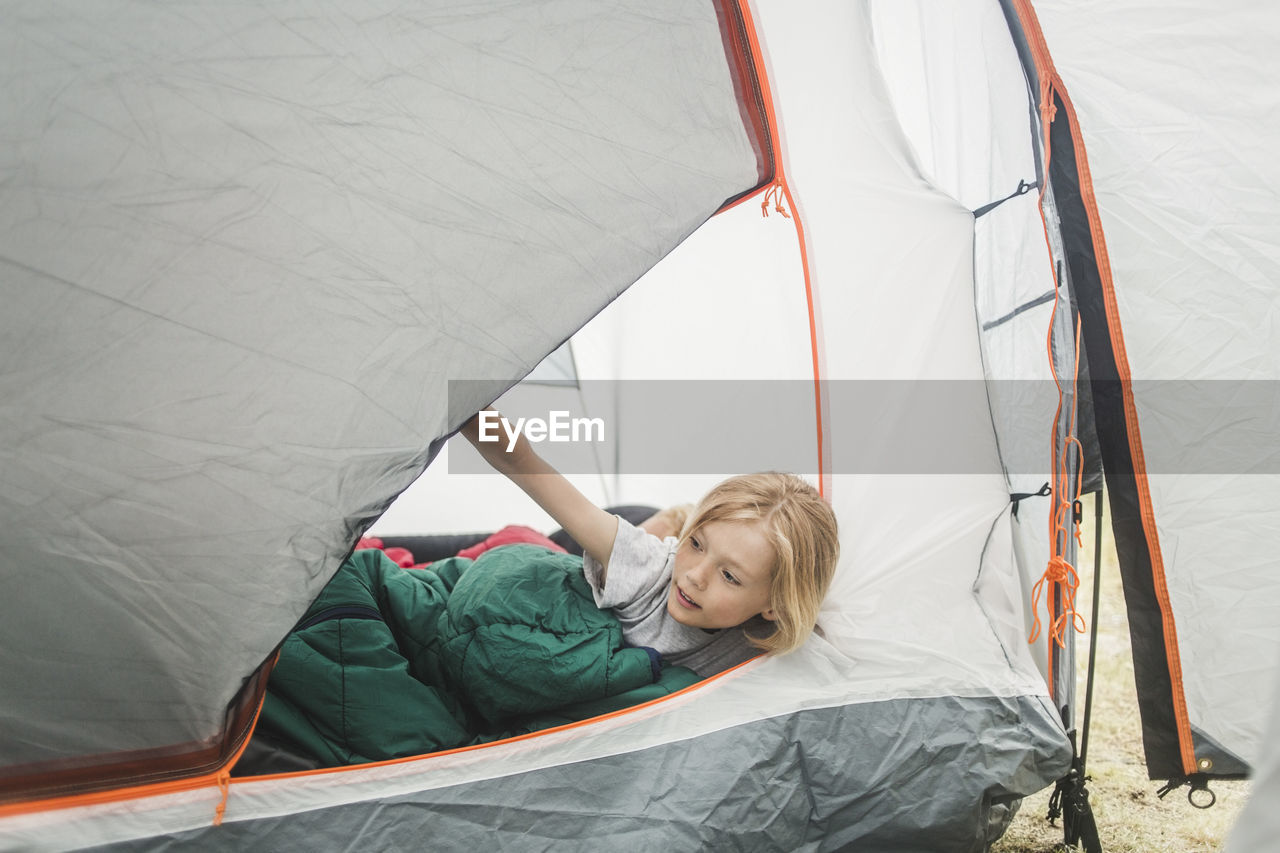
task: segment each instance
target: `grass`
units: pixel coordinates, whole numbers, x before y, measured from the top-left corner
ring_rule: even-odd
[[[1164,780],[1148,781],[1144,761],[1127,621],[1117,561],[1108,523],[1104,517],[1095,683],[1087,759],[1088,790],[1103,849],[1107,853],[1208,853],[1222,850],[1230,827],[1248,795],[1248,781],[1210,783],[1218,801],[1211,809],[1198,809],[1189,804],[1185,787],[1160,798],[1156,795]],[[1068,849],[1063,843],[1060,819],[1052,826],[1045,820],[1052,787],[1024,800],[1022,807],[1003,837],[991,847],[990,853],[1055,853]],[[1088,510],[1082,529],[1084,544],[1078,562],[1080,581],[1076,605],[1088,619],[1091,605],[1094,561],[1092,512]],[[1076,635],[1079,666],[1077,722],[1082,721],[1089,642],[1088,634]],[[1086,498],[1086,506],[1091,510],[1092,498]]]

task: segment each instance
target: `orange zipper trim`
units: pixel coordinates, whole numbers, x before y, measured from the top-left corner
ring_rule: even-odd
[[[1028,0],[1014,0],[1014,5],[1027,38],[1041,81],[1042,109],[1055,110],[1051,98],[1055,93],[1063,103],[1076,153],[1076,159],[1082,202],[1086,210],[1100,278],[1111,343],[1122,387],[1125,418],[1144,532],[1151,563],[1154,587],[1160,607],[1179,743],[1184,773],[1196,772],[1196,762],[1182,675],[1177,635],[1159,541],[1132,388],[1132,381],[1120,321],[1111,268],[1083,140],[1073,104],[1053,63],[1037,18]],[[1046,150],[1048,145],[1046,125]]]
[[[252,736],[252,730],[227,764],[217,771],[196,777],[84,794],[30,801],[0,806],[0,818],[12,816],[119,802],[211,788],[219,789],[219,798],[209,823],[214,826],[220,825],[224,817],[231,789],[237,785],[259,781],[304,778],[343,773],[359,769],[394,766],[445,756],[457,755],[530,740],[544,736],[583,728],[605,720],[615,719],[683,696],[722,678],[760,659],[761,654],[751,659],[669,695],[591,718],[487,743],[471,745],[448,750],[362,764],[323,768],[312,770],[231,778],[230,772],[242,755]],[[261,713],[260,703],[253,722],[254,728]]]
[[[221,795],[211,819],[213,825],[220,825],[227,803],[231,781],[230,772],[246,750],[258,722],[265,699],[265,688],[254,712],[253,719],[245,731],[241,743],[222,766],[211,772],[186,778],[63,796],[45,798],[0,805],[0,819],[12,816],[104,804],[198,790],[215,787],[220,789]],[[272,658],[265,679],[278,656],[278,651]]]
[[[804,225],[787,177],[782,150],[782,138],[771,88],[758,34],[750,9],[749,0],[737,0],[737,5],[744,23],[765,111],[769,132],[773,140],[774,164],[774,184],[766,190],[762,203],[762,210],[766,216],[771,201],[778,212],[791,219],[796,231],[803,272],[810,337],[810,350],[814,381],[817,460],[820,493],[830,501],[832,488],[830,465],[829,438],[826,434],[823,413],[827,407],[822,380],[825,373],[821,348],[822,332],[813,284]],[[780,203],[782,197],[786,199],[790,214]]]
[[[487,743],[471,745],[430,753],[361,764],[238,778],[232,781],[233,785],[259,781],[310,777],[347,772],[352,770],[394,766],[446,756],[458,755],[531,740],[545,736],[584,728],[606,720],[616,719],[675,699],[700,689],[760,659],[764,655],[760,655],[673,693],[601,715],[550,728],[535,731]]]

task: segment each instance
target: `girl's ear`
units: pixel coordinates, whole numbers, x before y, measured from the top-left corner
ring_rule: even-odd
[[[771,607],[761,612],[761,617],[768,621],[776,621],[778,617],[776,609]]]

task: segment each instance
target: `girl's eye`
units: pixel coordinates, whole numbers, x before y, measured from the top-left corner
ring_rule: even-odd
[[[689,539],[690,544],[695,550],[702,551],[702,546],[700,540],[695,536],[691,536]]]
[[[722,577],[728,582],[735,585],[739,585],[739,581],[727,570],[722,570]]]

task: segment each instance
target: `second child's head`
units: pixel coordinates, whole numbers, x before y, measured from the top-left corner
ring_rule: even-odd
[[[759,616],[771,623],[774,631],[748,638],[760,649],[781,654],[802,645],[816,623],[819,609],[831,582],[838,556],[837,523],[830,507],[810,484],[795,475],[767,472],[730,478],[716,486],[700,501],[683,527],[666,608],[677,622],[710,630],[737,626]]]

